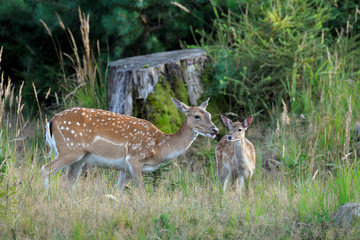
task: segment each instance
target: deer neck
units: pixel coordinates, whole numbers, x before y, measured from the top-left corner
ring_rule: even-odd
[[[246,163],[247,161],[246,155],[245,152],[245,138],[239,140],[234,142],[234,148],[235,156],[237,159],[239,163]]]
[[[186,118],[180,129],[175,133],[174,134],[166,135],[166,141],[164,145],[164,152],[167,153],[165,157],[167,159],[174,158],[179,156],[185,152],[191,145],[198,135],[198,134],[194,132],[192,128],[188,125],[187,120]]]

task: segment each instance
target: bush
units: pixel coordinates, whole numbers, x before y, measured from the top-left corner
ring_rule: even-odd
[[[293,69],[303,69],[306,65],[312,66],[321,64],[326,54],[326,47],[333,46],[333,36],[327,33],[334,29],[329,29],[332,20],[336,18],[332,6],[321,0],[293,1],[262,1],[244,0],[235,5],[235,1],[229,1],[230,8],[227,12],[223,11],[214,3],[214,9],[216,17],[212,34],[208,34],[203,31],[197,31],[202,35],[201,46],[209,52],[214,64],[214,76],[216,83],[213,90],[213,94],[224,94],[228,96],[228,101],[234,103],[233,111],[245,110],[254,112],[265,108],[270,111],[274,103],[280,106],[282,98],[289,99],[285,91],[289,79],[291,79],[295,71],[299,80],[298,84],[302,85],[305,77],[302,72]]]

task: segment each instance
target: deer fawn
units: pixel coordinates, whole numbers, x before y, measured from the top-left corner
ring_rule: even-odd
[[[232,184],[236,191],[237,188],[237,183],[240,187],[240,192],[246,181],[247,194],[251,191],[250,186],[250,181],[254,171],[256,162],[256,153],[253,145],[245,136],[245,132],[252,122],[254,116],[250,116],[242,122],[233,122],[228,118],[222,115],[221,116],[222,121],[229,130],[229,134],[223,137],[215,149],[217,164],[217,169],[224,192],[230,177],[232,178]]]
[[[121,171],[118,181],[118,186],[121,194],[131,177],[139,188],[143,188],[142,172],[150,172],[155,170],[186,151],[199,134],[213,139],[219,131],[211,120],[211,114],[205,110],[208,104],[209,99],[199,106],[190,107],[172,97],[173,102],[179,110],[186,114],[184,122],[177,132],[169,135],[164,133],[148,121],[129,116],[101,110],[82,108],[73,108],[62,112],[54,116],[47,125],[46,136],[46,141],[50,147],[57,155],[53,161],[41,168],[45,183],[47,187],[50,175],[69,165],[68,176],[70,182],[76,181],[84,163],[92,164],[97,166],[120,169]]]

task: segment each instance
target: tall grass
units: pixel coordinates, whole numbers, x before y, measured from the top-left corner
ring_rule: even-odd
[[[61,68],[63,92],[59,97],[55,92],[57,99],[61,97],[61,104],[66,108],[75,106],[79,106],[103,109],[107,109],[107,66],[108,60],[104,62],[103,57],[101,54],[99,41],[96,42],[96,46],[91,45],[90,32],[90,20],[89,16],[81,12],[80,8],[78,9],[80,25],[80,31],[82,42],[80,46],[76,42],[71,29],[67,28],[59,16],[57,16],[58,18],[59,25],[68,38],[70,47],[72,51],[71,53],[62,52],[62,46],[55,43],[57,42],[48,26],[44,21],[40,20],[47,31],[49,36],[52,38],[55,50],[57,53]],[[96,51],[93,50],[95,47]]]

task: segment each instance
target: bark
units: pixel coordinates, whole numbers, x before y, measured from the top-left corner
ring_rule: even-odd
[[[154,93],[155,86],[158,82],[160,77],[164,77],[164,80],[170,82],[174,79],[181,79],[187,87],[189,102],[192,105],[198,105],[198,100],[203,92],[203,86],[201,81],[201,77],[206,65],[210,62],[205,50],[199,49],[187,49],[183,50],[172,51],[140,56],[123,59],[109,63],[109,76],[108,80],[109,90],[108,94],[109,110],[115,112],[129,115],[133,115],[133,109],[134,99],[142,99],[145,103],[149,94]],[[170,104],[170,98],[169,102],[163,104]]]

